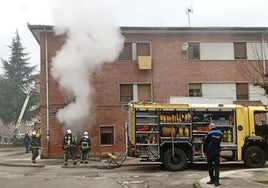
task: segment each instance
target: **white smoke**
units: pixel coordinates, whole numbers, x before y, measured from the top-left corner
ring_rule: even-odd
[[[122,48],[124,39],[120,32],[120,29],[114,20],[112,15],[105,6],[100,4],[98,0],[80,0],[76,1],[70,0],[59,0],[55,10],[56,15],[55,26],[55,31],[57,35],[66,35],[66,41],[60,50],[52,60],[52,74],[55,79],[57,79],[62,90],[72,92],[75,97],[75,101],[71,102],[64,108],[59,110],[57,114],[58,120],[66,126],[70,128],[69,126],[81,124],[89,115],[91,104],[91,95],[93,90],[90,85],[90,77],[95,70],[105,62],[112,62],[117,58]]]

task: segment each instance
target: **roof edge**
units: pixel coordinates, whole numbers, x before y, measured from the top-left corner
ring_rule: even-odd
[[[146,27],[140,26],[121,26],[120,29],[122,33],[162,33],[160,34],[169,33],[264,33],[268,32],[268,27],[164,27],[144,26]],[[32,25],[28,23],[27,24],[27,25],[29,29],[39,44],[40,44],[40,33],[45,31],[48,32],[54,32],[54,26],[52,25]]]
[[[54,27],[55,26],[49,25],[32,25],[29,23],[27,23],[27,25],[28,29],[29,29],[36,40],[40,45],[40,33],[45,31],[49,31],[49,32],[53,31]]]

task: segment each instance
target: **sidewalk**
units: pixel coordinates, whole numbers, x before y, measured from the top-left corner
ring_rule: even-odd
[[[9,166],[29,167],[45,167],[45,165],[48,165],[59,164],[60,160],[54,159],[45,159],[40,160],[40,155],[37,159],[38,163],[37,164],[33,164],[31,158],[31,152],[27,153],[25,153],[25,148],[23,147],[18,147],[14,148],[12,147],[9,147],[5,148],[1,148],[0,157],[0,165]]]
[[[262,188],[268,187],[268,168],[255,168],[257,169],[244,169],[236,170],[221,172],[220,177],[221,188],[233,187],[234,188],[243,188],[247,187]],[[59,165],[63,167],[63,159],[37,159],[37,164],[33,164],[31,161],[31,153],[25,153],[24,148],[1,148],[0,157],[0,165],[10,166],[29,167],[35,167],[42,168],[48,165]],[[90,159],[90,163],[85,165],[76,165],[78,166],[72,165],[67,167],[74,168],[107,168],[108,165],[97,156],[92,156]],[[213,185],[209,185],[205,183],[209,181],[209,177],[198,180],[197,178],[195,186],[197,188],[209,188],[216,187]],[[131,158],[127,158],[123,165],[123,166],[130,165],[136,165],[140,163],[136,160]],[[267,162],[265,166],[267,167]]]
[[[223,172],[220,174],[220,178],[221,188],[231,188],[229,187],[238,188],[243,188],[250,187],[259,188],[263,188],[268,187],[268,168],[258,168],[254,169],[247,169],[235,170]],[[200,180],[198,185],[196,186],[199,187],[206,188],[210,188],[215,187],[214,185],[210,185],[206,184],[210,179],[208,177],[205,178]]]
[[[40,154],[36,160],[37,163],[33,164],[31,158],[32,155],[31,152],[27,153],[25,153],[25,149],[22,147],[15,148],[11,147],[7,147],[9,148],[0,148],[0,165],[8,166],[29,167],[37,167],[41,168],[50,165],[59,165],[65,168],[63,159],[40,159]],[[99,156],[90,155],[89,158],[90,163],[86,164],[79,165],[79,161],[77,165],[72,165],[72,160],[69,160],[68,166],[66,167],[75,168],[88,167],[103,168],[107,168],[108,166],[107,162],[105,162],[106,159],[101,160]],[[127,158],[124,163],[124,165],[134,165],[138,164],[139,160],[134,160],[131,158],[129,159]]]

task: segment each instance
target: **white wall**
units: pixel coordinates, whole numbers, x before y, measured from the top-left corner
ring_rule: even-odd
[[[255,43],[251,42],[253,43],[247,43],[247,59],[250,60],[258,60],[262,59],[262,44],[260,43]]]
[[[222,98],[198,97],[183,97],[171,96],[169,99],[168,103],[175,104],[233,104],[233,102],[232,98]]]
[[[233,60],[234,58],[234,50],[233,43],[200,43],[200,59],[203,60]]]
[[[200,60],[234,60],[234,47],[233,43],[200,43]],[[268,60],[268,44],[266,41],[263,45],[261,42],[248,42],[246,43],[247,55],[247,59],[250,60],[261,60],[263,59],[263,55],[262,53],[264,48],[264,55],[266,60]]]
[[[203,84],[202,85],[202,89],[203,97],[222,97],[233,98],[231,99],[236,100],[236,84],[234,83],[221,83],[223,84],[215,83],[207,83]]]
[[[213,83],[209,83],[205,84],[202,84],[202,89],[203,97],[183,97],[173,96],[169,98],[169,103],[176,104],[180,103],[193,104],[233,104],[233,101],[236,100],[236,84],[230,83],[219,84]]]
[[[169,103],[174,104],[182,103],[189,104],[232,104],[234,103],[232,102],[236,100],[236,85],[235,83],[215,84],[205,83],[207,84],[202,84],[202,87],[203,97],[187,97],[173,96],[169,97]],[[265,93],[264,89],[259,86],[254,86],[253,84],[249,84],[249,100],[254,101],[261,101],[263,105],[268,105],[268,96],[265,95]]]
[[[259,86],[255,86],[252,84],[250,84],[249,87],[249,91],[250,95],[249,96],[249,100],[255,101],[258,100],[256,101],[260,100],[264,105],[268,105],[268,98],[265,94],[265,93],[264,89]]]

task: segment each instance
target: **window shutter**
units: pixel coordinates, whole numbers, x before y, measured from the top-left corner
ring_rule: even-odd
[[[138,85],[138,100],[140,101],[144,101],[142,100],[147,101],[151,101],[151,85],[149,84],[142,84]]]
[[[244,42],[237,42],[235,43],[234,44],[234,51],[235,59],[245,59],[247,58],[246,47],[246,43]]]

